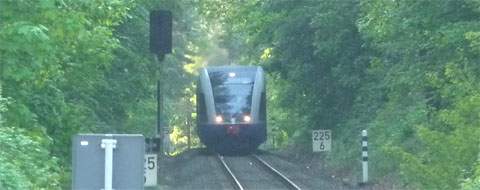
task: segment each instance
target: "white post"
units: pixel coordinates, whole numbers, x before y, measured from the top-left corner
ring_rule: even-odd
[[[363,174],[362,183],[364,184],[368,182],[368,141],[367,132],[368,131],[364,130],[362,132],[362,166]]]
[[[117,141],[114,139],[102,139],[101,147],[105,149],[105,161],[104,180],[104,189],[102,190],[113,190],[112,186],[113,172],[113,149],[117,147],[116,146]]]

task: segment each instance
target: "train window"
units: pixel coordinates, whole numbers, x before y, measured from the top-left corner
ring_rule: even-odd
[[[233,116],[237,117],[241,117],[242,115],[250,113],[252,96],[253,84],[227,84],[225,85],[218,85],[213,87],[213,92],[216,112],[221,114],[225,116],[233,117]]]
[[[234,123],[243,121],[244,116],[250,114],[251,110],[252,95],[255,72],[250,71],[246,70],[240,70],[236,71],[234,76],[231,71],[213,71],[209,73],[210,80],[212,87],[216,113],[222,115],[226,123]]]
[[[261,101],[260,107],[259,120],[263,122],[264,121],[266,121],[266,93],[264,92],[262,92],[261,98],[260,102]]]
[[[206,106],[204,98],[204,94],[202,93],[198,93],[197,100],[197,107],[198,105],[197,112],[197,117],[199,117],[199,121],[202,123],[206,123],[208,119],[207,116],[206,110]]]
[[[209,75],[212,86],[216,86],[226,84],[252,84],[255,79],[255,72],[241,71],[234,72],[218,71],[213,71],[215,72],[210,72]],[[236,73],[234,75],[230,74],[232,73]]]

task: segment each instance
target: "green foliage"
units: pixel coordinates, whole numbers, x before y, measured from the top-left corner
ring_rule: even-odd
[[[95,128],[103,121],[99,104],[99,100],[96,96],[99,88],[105,84],[105,73],[110,69],[113,58],[113,50],[119,47],[118,41],[113,35],[114,27],[123,19],[132,3],[121,1],[101,1],[89,2],[67,1],[54,1],[47,0],[34,2],[24,1],[0,1],[0,17],[2,21],[0,32],[0,49],[3,95],[11,98],[11,102],[8,106],[8,111],[4,114],[5,126],[11,126],[13,131],[23,134],[22,139],[35,138],[34,142],[28,142],[38,151],[31,151],[19,149],[28,158],[43,158],[37,162],[32,162],[27,158],[9,159],[6,166],[18,170],[22,170],[17,166],[31,164],[40,166],[30,168],[39,170],[25,175],[31,183],[25,183],[27,187],[50,188],[59,187],[59,174],[62,178],[61,185],[68,185],[70,158],[70,148],[71,136],[81,131],[86,132],[101,131]],[[59,163],[61,167],[49,170],[50,164],[43,157],[53,157],[52,162]],[[46,169],[40,168],[42,161],[46,161]],[[51,180],[51,186],[46,185],[47,180]],[[44,143],[35,145],[36,140]],[[8,183],[17,183],[14,179]],[[52,173],[47,175],[38,172]],[[35,180],[38,176],[40,180]]]
[[[141,133],[147,136],[153,136],[156,123],[156,81],[161,79],[166,103],[165,122],[177,128],[181,137],[192,119],[193,102],[188,101],[193,94],[191,90],[194,76],[184,71],[184,65],[196,62],[190,58],[202,53],[207,45],[203,29],[200,29],[200,19],[195,13],[197,9],[187,2],[163,0],[151,1],[130,1],[118,0],[96,1],[57,0],[27,1],[8,1],[0,1],[0,63],[0,84],[3,89],[1,95],[8,97],[9,104],[2,103],[5,99],[0,99],[0,110],[9,110],[2,113],[3,124],[10,127],[6,129],[21,133],[23,138],[34,138],[35,142],[40,142],[41,152],[36,151],[24,154],[29,157],[49,155],[60,167],[51,170],[51,175],[43,175],[44,179],[51,178],[53,186],[45,186],[42,181],[34,180],[24,186],[13,186],[26,177],[17,166],[24,164],[28,160],[6,159],[1,167],[9,170],[8,187],[13,189],[48,188],[55,188],[60,184],[63,189],[69,188],[71,155],[70,146],[72,135],[79,133]],[[162,68],[148,51],[148,12],[154,9],[168,9],[172,11],[175,20],[174,35],[174,53],[162,62]],[[177,100],[183,103],[176,104]]]
[[[234,52],[233,58],[244,64],[257,64],[263,66],[270,73],[269,100],[269,128],[287,132],[289,142],[296,144],[304,151],[309,151],[310,129],[329,128],[334,130],[334,151],[326,157],[329,165],[338,171],[355,170],[360,152],[358,148],[359,133],[363,129],[369,129],[371,148],[372,172],[375,180],[388,175],[402,176],[401,181],[406,187],[416,189],[458,189],[466,178],[465,188],[476,188],[474,168],[480,150],[478,137],[480,132],[478,88],[480,68],[478,64],[480,39],[478,19],[480,14],[478,1],[387,1],[383,0],[351,1],[262,1],[252,0],[240,2],[213,0],[201,3],[203,12],[213,25],[221,25],[224,31],[220,32],[223,46]]]
[[[479,189],[480,187],[480,161],[477,161],[475,172],[475,177],[467,178],[462,184],[462,190],[472,190]]]
[[[358,9],[355,2],[343,1],[336,3],[330,2],[316,2],[304,1],[300,2],[284,1],[248,1],[240,3],[233,3],[226,1],[207,1],[206,5],[210,6],[211,10],[205,11],[208,17],[216,18],[225,25],[224,44],[231,52],[235,52],[232,57],[246,64],[258,64],[264,67],[268,72],[273,73],[270,81],[281,84],[269,89],[269,110],[271,127],[280,129],[287,132],[291,136],[296,134],[303,143],[309,143],[302,138],[313,128],[326,128],[335,129],[336,125],[348,115],[356,88],[362,73],[361,66],[365,61],[357,61],[361,48],[361,40],[355,25],[356,16]],[[335,13],[346,9],[350,11],[340,14]],[[218,7],[227,7],[218,11]],[[346,76],[343,72],[349,72]]]
[[[372,133],[379,137],[373,142],[383,148],[388,158],[396,160],[400,174],[405,178],[404,182],[415,187],[426,189],[457,189],[463,178],[472,176],[472,168],[478,154],[480,141],[478,139],[479,132],[478,103],[478,77],[473,73],[478,73],[479,68],[475,63],[479,55],[474,49],[476,38],[471,31],[478,30],[478,25],[474,18],[478,18],[478,13],[461,1],[448,1],[437,3],[427,1],[397,2],[393,3],[384,1],[363,1],[364,16],[360,19],[359,28],[369,41],[372,48],[382,54],[376,55],[378,59],[370,65],[373,76],[380,75],[385,82],[384,90],[386,98],[385,103],[378,111],[371,127]],[[381,12],[377,7],[385,7]]]
[[[26,131],[22,129],[16,129],[12,127],[0,127],[0,147],[2,147],[2,151],[0,153],[0,170],[2,171],[0,174],[0,189],[60,189],[59,172],[58,159],[50,156],[49,149],[50,144],[44,141],[45,136],[29,136]]]
[[[160,0],[152,1],[85,1],[65,0],[19,1],[0,1],[0,88],[0,144],[2,148],[0,155],[0,188],[15,189],[43,188],[47,189],[68,188],[70,156],[70,137],[79,132],[139,133],[152,137],[156,120],[156,80],[161,79],[165,102],[164,122],[171,127],[171,138],[177,152],[185,149],[188,130],[194,131],[194,81],[196,69],[206,64],[219,65],[234,63],[261,65],[268,73],[268,111],[269,134],[282,147],[290,144],[304,152],[310,151],[310,129],[332,129],[334,133],[333,152],[324,158],[328,166],[336,171],[355,170],[360,152],[358,146],[359,134],[362,129],[369,129],[373,178],[377,180],[390,175],[400,176],[400,183],[411,189],[475,189],[479,188],[478,155],[480,148],[480,88],[479,67],[480,53],[480,3],[476,0],[419,1],[412,0],[402,1],[371,0],[361,1],[299,1],[255,0],[235,1],[227,0],[181,1]],[[159,8],[172,10],[174,19],[174,51],[159,64],[148,51],[148,11]],[[194,138],[193,147],[199,142]]]

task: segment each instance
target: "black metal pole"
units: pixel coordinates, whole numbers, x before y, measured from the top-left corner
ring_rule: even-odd
[[[162,69],[162,65],[160,62],[161,59],[156,55],[153,57],[155,58],[155,62],[159,65],[159,67],[157,71],[156,97],[157,101],[157,122],[156,135],[158,139],[159,137],[159,145],[158,147],[159,155],[162,155],[163,153],[163,137],[162,116],[162,101],[161,84],[161,80],[160,80]]]
[[[161,88],[160,84],[160,80],[157,80],[157,91],[156,95],[157,99],[157,126],[156,135],[160,137],[161,137],[162,132],[161,121],[161,92],[160,88]]]

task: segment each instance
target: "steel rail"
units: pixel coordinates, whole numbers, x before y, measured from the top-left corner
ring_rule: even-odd
[[[290,179],[273,167],[265,161],[258,156],[253,154],[253,155],[250,156],[259,162],[272,173],[276,175],[278,177],[282,179],[282,182],[288,186],[289,186],[289,188],[296,190],[301,190],[301,188],[290,180]]]
[[[232,171],[225,161],[223,156],[222,156],[218,154],[217,153],[217,157],[221,163],[223,167],[227,172],[230,178],[231,178],[236,189],[240,190],[244,190],[244,188],[237,178],[233,173]]]

